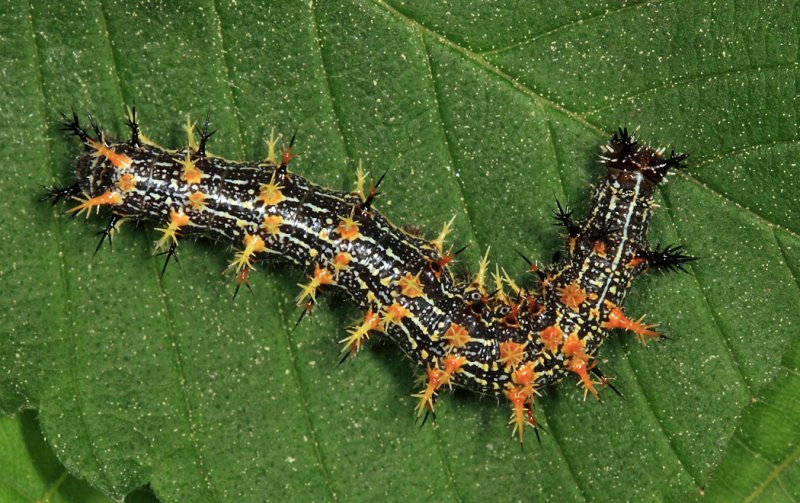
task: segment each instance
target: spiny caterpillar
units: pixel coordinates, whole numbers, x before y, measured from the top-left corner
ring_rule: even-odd
[[[585,391],[598,398],[597,385],[610,385],[596,365],[598,349],[613,328],[631,331],[643,342],[661,336],[652,325],[627,317],[620,308],[634,277],[649,269],[674,270],[693,259],[679,246],[650,248],[645,242],[657,185],[688,156],[640,145],[626,129],[620,129],[602,149],[601,159],[608,173],[594,188],[590,214],[579,221],[558,203],[555,215],[568,237],[565,258],[544,270],[527,261],[539,280],[535,288],[520,287],[505,271],[490,274],[487,255],[480,262],[477,274],[468,282],[456,280],[449,265],[457,253],[444,247],[449,223],[435,240],[427,241],[395,226],[374,209],[379,181],[365,191],[365,177],[360,169],[355,192],[345,193],[325,189],[288,170],[292,144],[276,159],[276,139],[270,138],[268,158],[262,162],[232,162],[207,153],[208,118],[196,142],[193,123],[187,125],[188,147],[167,151],[142,135],[134,109],[129,113],[130,141],[112,143],[92,120],[91,130],[81,126],[75,113],[65,119],[64,129],[79,137],[88,149],[78,160],[74,185],[47,188],[52,202],[73,197],[80,202],[68,211],[77,214],[109,206],[112,217],[103,230],[98,249],[124,219],[156,221],[161,235],[155,247],[170,261],[182,237],[193,236],[224,240],[239,249],[229,267],[235,272],[238,291],[257,262],[274,259],[291,262],[309,275],[296,299],[297,305],[310,310],[323,287],[340,287],[364,312],[343,341],[345,356],[357,353],[372,335],[391,338],[414,363],[424,369],[427,379],[418,395],[417,415],[433,412],[437,395],[455,385],[503,398],[511,404],[513,432],[522,440],[525,426],[537,427],[532,404],[540,389],[572,375]]]

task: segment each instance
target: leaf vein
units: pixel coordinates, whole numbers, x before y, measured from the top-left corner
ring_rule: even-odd
[[[692,270],[690,275],[695,282],[704,304],[709,317],[713,323],[714,328],[725,347],[732,365],[739,375],[743,384],[751,396],[754,394],[751,385],[746,377],[733,349],[728,332],[724,330],[717,314],[714,310],[702,281],[698,277]],[[664,191],[662,191],[666,209],[679,240],[682,241],[680,230],[677,224],[670,199]],[[693,270],[692,264],[685,264],[688,269]]]
[[[761,454],[755,451],[747,445],[738,437],[734,437],[734,440],[744,448],[763,461],[773,467],[768,476],[757,486],[753,490],[750,494],[743,498],[743,503],[748,503],[757,499],[769,485],[772,481],[781,481],[778,478],[790,465],[800,459],[800,446],[788,453],[784,459],[777,465],[764,458]]]
[[[441,105],[439,93],[433,73],[431,62],[430,49],[427,42],[422,34],[419,34],[419,39],[422,46],[423,54],[425,59],[426,79],[430,84],[431,99],[433,100],[438,120],[437,122],[441,127],[442,133],[450,163],[455,172],[456,165],[452,143],[448,136]],[[463,180],[459,177],[453,177],[457,180],[455,184],[459,191],[459,201],[461,202],[469,224],[472,237],[477,244],[479,242],[477,230],[475,224],[474,217],[464,196]],[[458,501],[464,501],[457,489],[458,487],[454,481],[454,475],[449,464],[446,461],[446,457],[441,455],[444,448],[442,445],[441,439],[438,434],[434,436],[437,442],[437,447],[440,453],[441,461],[444,470],[447,475],[448,484],[455,495]]]
[[[762,215],[754,209],[740,203],[719,189],[713,187],[707,183],[687,173],[679,173],[679,176],[682,176],[710,194],[719,198],[722,202],[726,202],[732,204],[744,212],[750,215],[755,221],[760,222],[770,228],[780,229],[795,238],[800,240],[800,234],[780,223],[771,221],[768,217]]]
[[[768,149],[779,146],[786,145],[800,145],[800,139],[796,138],[785,140],[779,140],[764,142],[750,144],[740,147],[731,149],[703,159],[693,164],[692,168],[696,169],[706,165],[714,163],[726,158],[731,157],[750,154],[754,151],[762,149]]]
[[[680,87],[684,87],[696,82],[715,79],[721,77],[726,77],[742,75],[751,72],[755,72],[760,75],[767,71],[775,70],[796,69],[800,68],[797,61],[792,61],[773,65],[740,67],[717,72],[703,73],[686,76],[682,78],[664,80],[655,83],[651,86],[639,89],[634,92],[616,97],[614,101],[606,102],[603,106],[586,111],[584,115],[588,116],[619,106],[627,101],[631,101],[651,94],[655,94],[664,89],[674,89]]]
[[[610,136],[610,134],[591,123],[582,115],[563,106],[548,98],[541,92],[523,84],[501,69],[478,54],[462,46],[431,30],[405,15],[386,3],[385,0],[371,0],[382,7],[415,30],[424,34],[455,50],[484,70],[499,77],[518,92],[536,101],[540,102],[542,106],[547,106],[556,110],[569,117],[589,130],[600,136]]]
[[[173,349],[173,359],[178,375],[187,420],[189,427],[189,436],[191,445],[197,459],[197,472],[215,501],[220,500],[211,481],[209,470],[197,436],[198,426],[194,417],[194,409],[190,398],[189,387],[184,368],[183,360],[177,338],[175,325],[176,319],[170,307],[166,297],[166,293],[155,255],[151,261],[155,271],[162,304],[166,312],[166,320],[169,328],[167,335]],[[120,66],[116,52],[112,43],[108,20],[108,9],[101,2],[101,20],[107,46],[111,56],[111,72],[114,78],[116,91],[123,106],[126,102],[122,89],[119,71]]]
[[[438,118],[438,123],[442,125],[442,130],[448,155],[451,164],[456,170],[456,155],[452,145],[453,143],[448,134],[441,104],[440,92],[436,84],[436,80],[433,75],[430,58],[430,50],[427,42],[421,34],[424,45],[428,80],[431,82],[432,92]],[[457,186],[460,192],[460,199],[474,238],[480,248],[478,234],[469,204],[464,196],[465,191],[462,177],[455,177]],[[589,499],[585,490],[579,483],[579,479],[576,475],[561,446],[558,437],[554,435],[555,442],[558,448],[564,463],[584,501],[588,501]],[[544,410],[539,412],[544,417]],[[450,480],[452,480],[452,474],[450,473]],[[450,467],[445,467],[448,471]]]
[[[73,393],[73,398],[79,414],[79,423],[89,446],[90,453],[102,480],[107,484],[109,483],[108,475],[102,468],[97,447],[90,432],[89,426],[83,404],[77,372],[77,342],[74,330],[70,330],[69,342],[70,380]],[[58,246],[59,274],[64,292],[64,315],[67,320],[65,324],[68,328],[74,326],[75,317],[73,312],[71,291],[64,251],[63,223],[61,218],[57,218],[55,227],[56,239]],[[41,99],[39,100],[40,113],[42,118],[47,117],[45,105],[47,101],[47,95],[44,85],[44,76],[42,72],[42,50],[36,36],[30,2],[28,2],[28,13],[27,18],[34,49],[35,64],[37,76],[37,85]],[[53,138],[43,130],[43,136],[48,139],[49,146],[47,152],[52,179],[57,178],[53,168]]]
[[[465,48],[409,18],[382,0],[371,0],[381,6],[414,29],[427,34],[441,43],[457,51],[480,67],[504,80],[515,90],[547,107],[558,111],[577,122],[590,131],[600,136],[605,137],[611,134],[589,121],[584,115],[574,111],[547,98],[540,92],[518,81],[511,76],[476,53]],[[690,175],[682,174],[710,192],[720,195],[724,199],[730,199]],[[800,238],[796,232],[792,231],[777,223],[773,223],[748,208],[742,207],[755,216],[789,232],[794,236]]]
[[[320,39],[317,15],[317,7],[318,3],[314,0],[311,0],[309,5],[310,17],[310,27],[319,58],[319,68],[323,75],[323,81],[325,89],[325,95],[328,99],[337,132],[348,161],[357,157],[348,142],[344,133],[343,124],[341,113],[336,104],[331,87],[331,78],[330,73],[327,68],[326,59]]]
[[[216,0],[211,0],[211,11],[216,35],[219,41],[221,50],[217,52],[221,54],[220,59],[226,73],[227,91],[226,96],[231,102],[234,113],[234,121],[236,125],[236,134],[238,138],[238,143],[240,147],[240,154],[244,154],[245,148],[240,119],[240,109],[233,84],[231,66],[228,62],[225,41],[223,34],[222,22],[219,15]]]
[[[173,363],[178,374],[178,381],[189,430],[189,440],[197,460],[196,468],[201,479],[205,484],[214,501],[221,501],[220,497],[215,492],[200,443],[197,437],[198,425],[194,416],[194,409],[191,399],[190,387],[186,376],[183,358],[177,335],[176,318],[171,308],[157,261],[158,254],[153,256],[151,263],[159,291],[159,298],[165,311],[165,319],[167,323],[165,334],[170,343],[173,355]],[[148,241],[154,241],[150,236],[147,230]]]
[[[324,461],[316,428],[313,421],[306,389],[302,384],[299,368],[297,362],[296,345],[292,336],[294,331],[289,328],[283,309],[277,309],[280,318],[284,340],[291,363],[291,372],[302,406],[303,414],[308,432],[311,439],[317,463],[325,484],[326,488],[330,494],[332,502],[338,500],[333,484],[332,478],[329,470]]]
[[[639,374],[636,370],[636,366],[631,361],[629,356],[625,360],[629,368],[633,369],[634,382],[645,402],[649,410],[668,446],[675,456],[682,469],[690,476],[697,487],[701,486],[699,475],[694,473],[689,469],[689,465],[679,451],[671,435],[667,433],[662,419],[657,412],[652,398],[648,392],[648,388],[641,385],[639,378]]]
[[[773,227],[772,233],[774,240],[783,260],[783,262],[790,275],[791,275],[798,293],[800,293],[800,279],[797,272],[792,266],[792,262],[786,252],[785,247],[781,243],[776,233],[776,231]]]
[[[666,1],[667,0],[653,0],[651,1],[645,1],[637,3],[625,5],[617,9],[604,11],[604,12],[577,19],[552,28],[548,30],[530,37],[522,39],[507,46],[486,51],[476,51],[479,55],[486,56],[500,54],[535,41],[561,31],[569,30],[570,28],[584,24],[588,21],[600,20],[631,10],[635,10],[646,6],[651,7]]]

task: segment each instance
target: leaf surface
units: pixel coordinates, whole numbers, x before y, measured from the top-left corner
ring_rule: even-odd
[[[147,483],[162,501],[439,499],[588,500],[680,499],[725,485],[727,471],[753,461],[740,453],[741,438],[756,438],[768,396],[790,417],[797,417],[797,359],[782,355],[797,350],[800,315],[800,177],[798,173],[797,4],[686,2],[527,2],[496,4],[412,2],[198,2],[194,5],[88,0],[78,3],[10,1],[0,16],[4,81],[0,84],[1,256],[6,258],[0,272],[0,409],[11,414],[23,405],[38,408],[44,435],[68,470],[116,499]],[[689,274],[651,275],[637,282],[625,308],[657,322],[670,339],[643,349],[627,335],[613,336],[603,348],[604,368],[626,399],[605,392],[603,403],[585,401],[570,381],[548,390],[536,406],[546,430],[540,446],[530,439],[522,450],[510,436],[507,405],[460,392],[441,401],[436,422],[421,429],[413,423],[413,370],[396,349],[379,341],[347,365],[336,366],[346,325],[359,314],[344,298],[333,296],[296,328],[292,302],[301,273],[270,269],[254,278],[255,295],[232,296],[230,278],[220,275],[232,255],[226,243],[183,242],[179,264],[160,279],[161,259],[151,256],[155,224],[125,226],[110,250],[92,256],[102,220],[74,221],[37,200],[42,184],[69,182],[79,146],[59,130],[59,111],[91,111],[108,131],[124,136],[124,109],[135,104],[147,134],[163,145],[181,146],[186,116],[212,118],[214,152],[235,159],[262,159],[270,130],[299,138],[294,171],[331,188],[350,190],[359,161],[376,176],[388,171],[378,208],[396,223],[417,225],[430,237],[455,213],[453,243],[472,243],[458,267],[471,271],[486,248],[507,271],[524,270],[515,248],[544,265],[564,244],[551,220],[555,197],[585,213],[591,184],[599,175],[597,148],[618,126],[639,127],[642,139],[692,153],[688,167],[661,189],[650,242],[680,243],[701,260],[688,265]],[[785,427],[777,443],[792,448],[765,456],[788,477],[796,471],[798,427]],[[767,496],[776,472],[754,470],[748,485],[732,494]],[[775,380],[787,377],[788,394],[775,394]]]

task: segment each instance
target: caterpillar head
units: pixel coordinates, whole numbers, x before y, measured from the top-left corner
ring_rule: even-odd
[[[687,153],[676,154],[674,148],[667,158],[664,148],[653,148],[646,145],[640,145],[636,139],[636,132],[628,133],[627,128],[619,128],[617,133],[613,135],[609,143],[603,146],[601,156],[602,161],[609,169],[633,173],[640,173],[654,185],[660,183],[668,173],[670,169],[680,169],[685,167],[680,163],[688,157]]]

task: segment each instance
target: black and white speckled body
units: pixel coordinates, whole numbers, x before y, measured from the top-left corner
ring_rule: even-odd
[[[205,154],[205,132],[198,146],[190,135],[190,147],[171,152],[144,140],[133,115],[130,120],[134,133],[127,143],[107,143],[100,133],[94,139],[73,119],[66,125],[91,148],[79,159],[75,186],[50,191],[55,198],[82,193],[86,198],[72,210],[82,211],[106,204],[116,216],[165,224],[160,245],[173,251],[179,237],[194,236],[222,240],[241,250],[232,264],[244,277],[255,262],[273,258],[289,262],[310,274],[298,303],[313,302],[319,286],[330,285],[343,289],[366,314],[345,342],[347,351],[358,351],[369,334],[381,334],[394,340],[409,358],[428,373],[428,385],[420,394],[420,412],[431,409],[442,386],[459,385],[482,393],[508,397],[514,410],[515,430],[535,423],[531,410],[535,390],[575,374],[587,390],[596,395],[590,373],[603,377],[594,367],[596,352],[612,328],[625,328],[641,337],[658,335],[648,326],[624,317],[620,307],[634,277],[649,267],[677,267],[690,258],[676,253],[680,249],[650,250],[645,242],[655,188],[670,168],[679,167],[684,156],[663,157],[663,151],[640,146],[623,130],[604,149],[603,158],[609,173],[594,189],[591,214],[577,222],[559,207],[559,217],[569,233],[566,259],[538,273],[539,287],[530,290],[518,287],[509,277],[486,280],[486,260],[472,282],[457,282],[447,266],[450,256],[443,250],[442,239],[430,242],[403,231],[373,209],[363,190],[347,193],[324,189],[287,170],[288,154],[280,164],[272,154],[267,162],[233,162]]]

